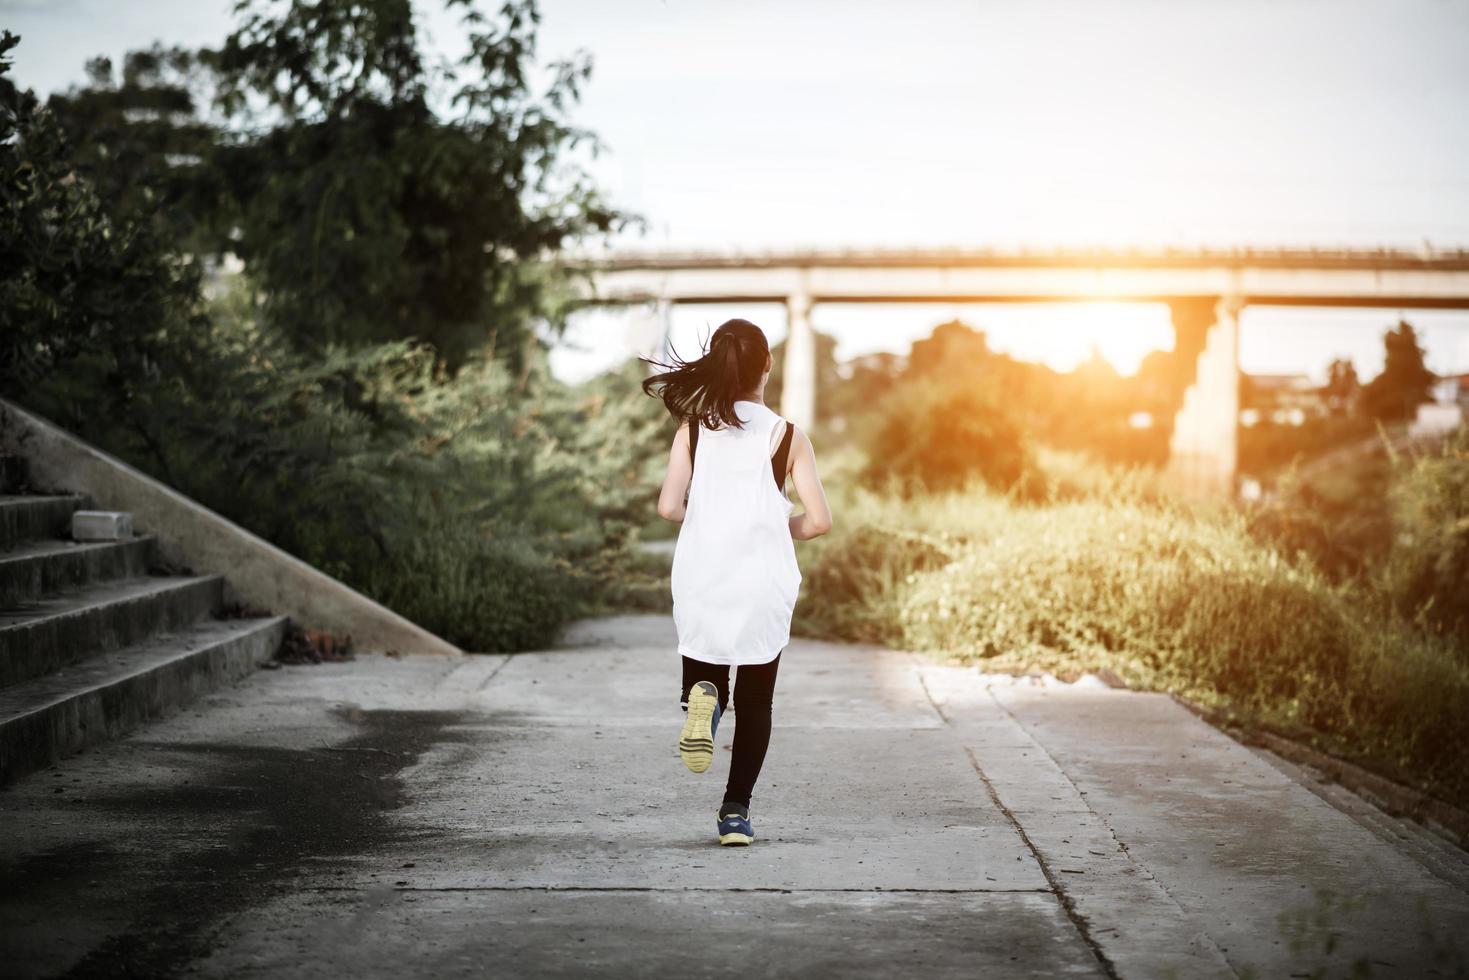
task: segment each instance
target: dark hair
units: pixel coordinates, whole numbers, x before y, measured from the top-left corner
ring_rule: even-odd
[[[680,420],[697,419],[707,428],[718,429],[726,425],[743,428],[741,420],[736,416],[733,405],[737,397],[754,391],[764,371],[770,351],[766,337],[759,327],[745,319],[731,319],[719,326],[711,336],[706,352],[696,360],[684,361],[671,354],[672,364],[645,358],[639,359],[666,370],[642,381],[643,392],[662,399],[671,414]]]

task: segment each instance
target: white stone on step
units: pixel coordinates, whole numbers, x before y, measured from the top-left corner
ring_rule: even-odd
[[[128,512],[86,511],[79,510],[72,514],[71,532],[73,539],[79,541],[113,541],[126,540],[133,537],[133,523],[132,514]]]

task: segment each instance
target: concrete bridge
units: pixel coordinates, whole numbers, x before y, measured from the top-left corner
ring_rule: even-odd
[[[1225,491],[1233,486],[1237,453],[1239,320],[1247,304],[1360,307],[1469,309],[1469,251],[1321,250],[1165,250],[961,251],[957,250],[754,252],[617,251],[578,263],[590,275],[589,304],[659,303],[665,310],[673,304],[782,302],[788,311],[789,335],[785,353],[782,411],[799,425],[814,421],[817,394],[812,309],[819,302],[855,303],[1129,301],[1167,303],[1188,384],[1173,421],[1169,465],[1183,484],[1202,491]]]

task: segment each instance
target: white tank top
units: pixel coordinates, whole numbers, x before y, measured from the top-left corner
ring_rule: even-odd
[[[771,460],[778,441],[774,436],[781,417],[761,403],[736,401],[733,409],[745,428],[700,429],[686,513],[676,544],[671,573],[673,612],[681,654],[710,664],[751,665],[771,662],[789,642],[791,619],[801,579],[788,521],[795,506],[773,479]]]

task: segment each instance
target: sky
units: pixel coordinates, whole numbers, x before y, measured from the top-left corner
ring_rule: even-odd
[[[1047,245],[1469,246],[1469,0],[937,0],[714,3],[710,0],[543,0],[540,54],[547,60],[589,50],[595,66],[575,121],[598,134],[606,149],[590,168],[613,202],[646,218],[647,232],[624,243],[641,248],[765,249]],[[1172,344],[1160,307],[1099,311],[1049,307],[817,306],[814,324],[837,335],[839,357],[906,346],[954,315],[987,330],[995,347],[1065,368],[1085,358],[1094,344],[1125,372],[1151,347]],[[0,24],[22,35],[14,77],[44,92],[77,82],[86,58],[151,43],[214,44],[229,30],[231,0],[0,0]],[[1349,356],[1366,377],[1381,369],[1381,334],[1398,312],[1249,308],[1245,312],[1241,358],[1246,371],[1323,373],[1330,357]],[[645,314],[582,315],[552,361],[557,373],[574,380],[614,363],[649,334]],[[1431,368],[1469,372],[1469,314],[1411,312],[1426,336]],[[692,354],[707,329],[729,315],[747,315],[778,341],[786,329],[780,308],[676,308],[672,336],[680,354]],[[459,33],[438,2],[420,2],[420,21],[436,50],[453,54]]]

